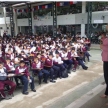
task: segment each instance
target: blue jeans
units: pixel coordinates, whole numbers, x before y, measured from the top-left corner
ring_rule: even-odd
[[[55,78],[57,78],[60,73],[60,68],[54,65],[52,67],[54,71]]]
[[[84,52],[84,56],[83,59],[85,63],[85,58],[86,56],[89,62],[89,58],[90,54],[88,52]]]
[[[69,70],[72,69],[73,60],[65,60],[63,61],[67,66],[68,64],[68,68]]]
[[[48,78],[49,74],[49,72],[47,70],[43,69],[39,71],[38,72],[37,70],[39,79],[40,81],[43,75],[44,72],[44,81],[46,82]]]
[[[29,81],[27,77],[28,76],[23,75],[22,77],[21,75],[21,78],[24,84],[23,91],[24,92],[26,92],[28,89],[28,85]],[[34,79],[30,76],[29,76],[32,81],[30,84],[31,88],[31,90],[35,89],[34,83]]]
[[[78,60],[80,66],[81,64],[82,68],[85,68],[86,67],[83,62],[82,60]]]
[[[62,76],[62,72],[66,69],[65,68],[64,64],[56,64],[56,66],[60,68],[59,75],[60,78]]]

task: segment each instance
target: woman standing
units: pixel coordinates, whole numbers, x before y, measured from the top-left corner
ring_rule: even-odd
[[[105,98],[108,96],[108,37],[104,38],[106,39],[102,39],[103,43],[102,48],[102,55],[103,67],[104,75],[106,86],[105,94],[100,97]],[[108,103],[107,104],[108,106]]]

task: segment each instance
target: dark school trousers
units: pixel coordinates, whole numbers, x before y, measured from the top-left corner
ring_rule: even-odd
[[[9,92],[8,93],[9,95],[13,94],[14,91],[16,87],[16,84],[13,82],[9,80],[5,80],[7,81],[0,81],[0,92],[3,97],[7,97],[6,96],[4,92],[4,89],[5,85],[9,85],[11,88]]]
[[[104,60],[103,65],[104,77],[106,84],[105,96],[106,95],[108,95],[108,62],[105,62]]]

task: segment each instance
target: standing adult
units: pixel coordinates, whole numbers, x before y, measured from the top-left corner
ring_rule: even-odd
[[[106,39],[102,39],[103,44],[102,47],[102,55],[103,67],[104,75],[106,86],[105,94],[100,97],[105,98],[108,96],[108,37],[104,38]],[[107,104],[108,106],[108,103]]]

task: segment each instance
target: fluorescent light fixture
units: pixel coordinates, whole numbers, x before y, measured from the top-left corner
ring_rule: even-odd
[[[11,6],[18,6],[26,4],[27,3],[20,3],[16,4]]]

